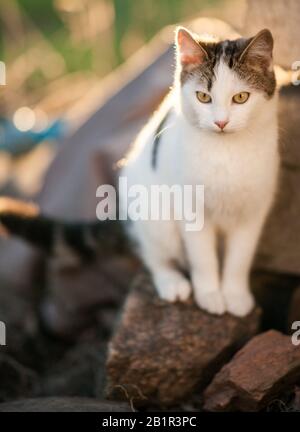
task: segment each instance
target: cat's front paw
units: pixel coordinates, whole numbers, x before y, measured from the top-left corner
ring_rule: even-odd
[[[164,281],[157,284],[157,288],[160,298],[169,302],[174,302],[178,300],[181,301],[186,301],[190,297],[191,293],[191,286],[188,280],[182,277],[171,277],[169,278],[165,278]]]
[[[223,292],[223,293],[226,306],[226,310],[233,315],[239,317],[243,317],[249,314],[255,305],[255,301],[253,295],[248,291],[241,291],[227,290]]]
[[[219,290],[211,291],[207,291],[207,292],[199,290],[195,290],[195,300],[199,307],[208,312],[212,314],[221,315],[225,313],[225,305],[224,300],[222,294]]]

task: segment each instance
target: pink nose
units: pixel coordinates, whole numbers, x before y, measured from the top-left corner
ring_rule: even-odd
[[[228,121],[215,121],[215,123],[222,131],[228,123]]]

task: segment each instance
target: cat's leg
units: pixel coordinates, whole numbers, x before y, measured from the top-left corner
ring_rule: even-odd
[[[170,302],[181,301],[186,301],[190,297],[191,293],[191,285],[187,278],[178,270],[172,266],[172,264],[165,261],[161,261],[160,263],[155,262],[153,267],[152,272],[154,283],[160,297],[165,300]]]
[[[222,290],[225,301],[227,311],[237,316],[245,316],[251,311],[254,306],[254,298],[250,290],[249,281],[249,275],[252,262],[263,224],[265,218],[257,216],[246,223],[239,224],[226,233],[226,242],[222,280]]]
[[[145,264],[151,273],[155,287],[160,297],[165,300],[171,302],[187,300],[192,291],[190,282],[179,268],[183,263],[183,253],[182,244],[180,237],[179,229],[173,221],[157,221],[153,222],[149,222],[136,223],[136,228],[141,228],[141,230],[137,230],[139,241],[140,250]]]
[[[214,314],[223,314],[225,311],[225,306],[222,294],[220,288],[218,259],[217,252],[217,237],[215,229],[211,222],[206,218],[204,225],[201,231],[184,231],[183,233],[190,269],[195,300],[198,305],[205,310]]]

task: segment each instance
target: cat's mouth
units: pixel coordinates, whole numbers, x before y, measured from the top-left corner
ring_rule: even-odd
[[[232,132],[230,130],[226,130],[222,129],[223,130],[219,129],[220,130],[213,129],[213,131],[217,134],[224,135],[230,133]]]
[[[219,129],[217,129],[212,126],[200,126],[199,129],[216,134],[221,136],[230,135],[234,133],[240,129],[231,128]]]
[[[216,134],[222,136],[229,135],[233,134],[237,132],[242,129],[232,127],[231,128],[219,129],[218,130],[214,128],[210,129]]]

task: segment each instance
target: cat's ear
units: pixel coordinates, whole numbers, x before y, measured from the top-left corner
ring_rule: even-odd
[[[267,29],[265,29],[260,31],[257,35],[249,39],[248,43],[240,56],[239,61],[253,61],[253,63],[261,62],[267,69],[271,69],[273,66],[273,49],[274,43],[273,38],[271,32]]]
[[[177,56],[179,64],[184,68],[192,68],[203,63],[209,57],[205,49],[194,37],[188,30],[182,27],[178,27],[176,31],[176,39]]]

